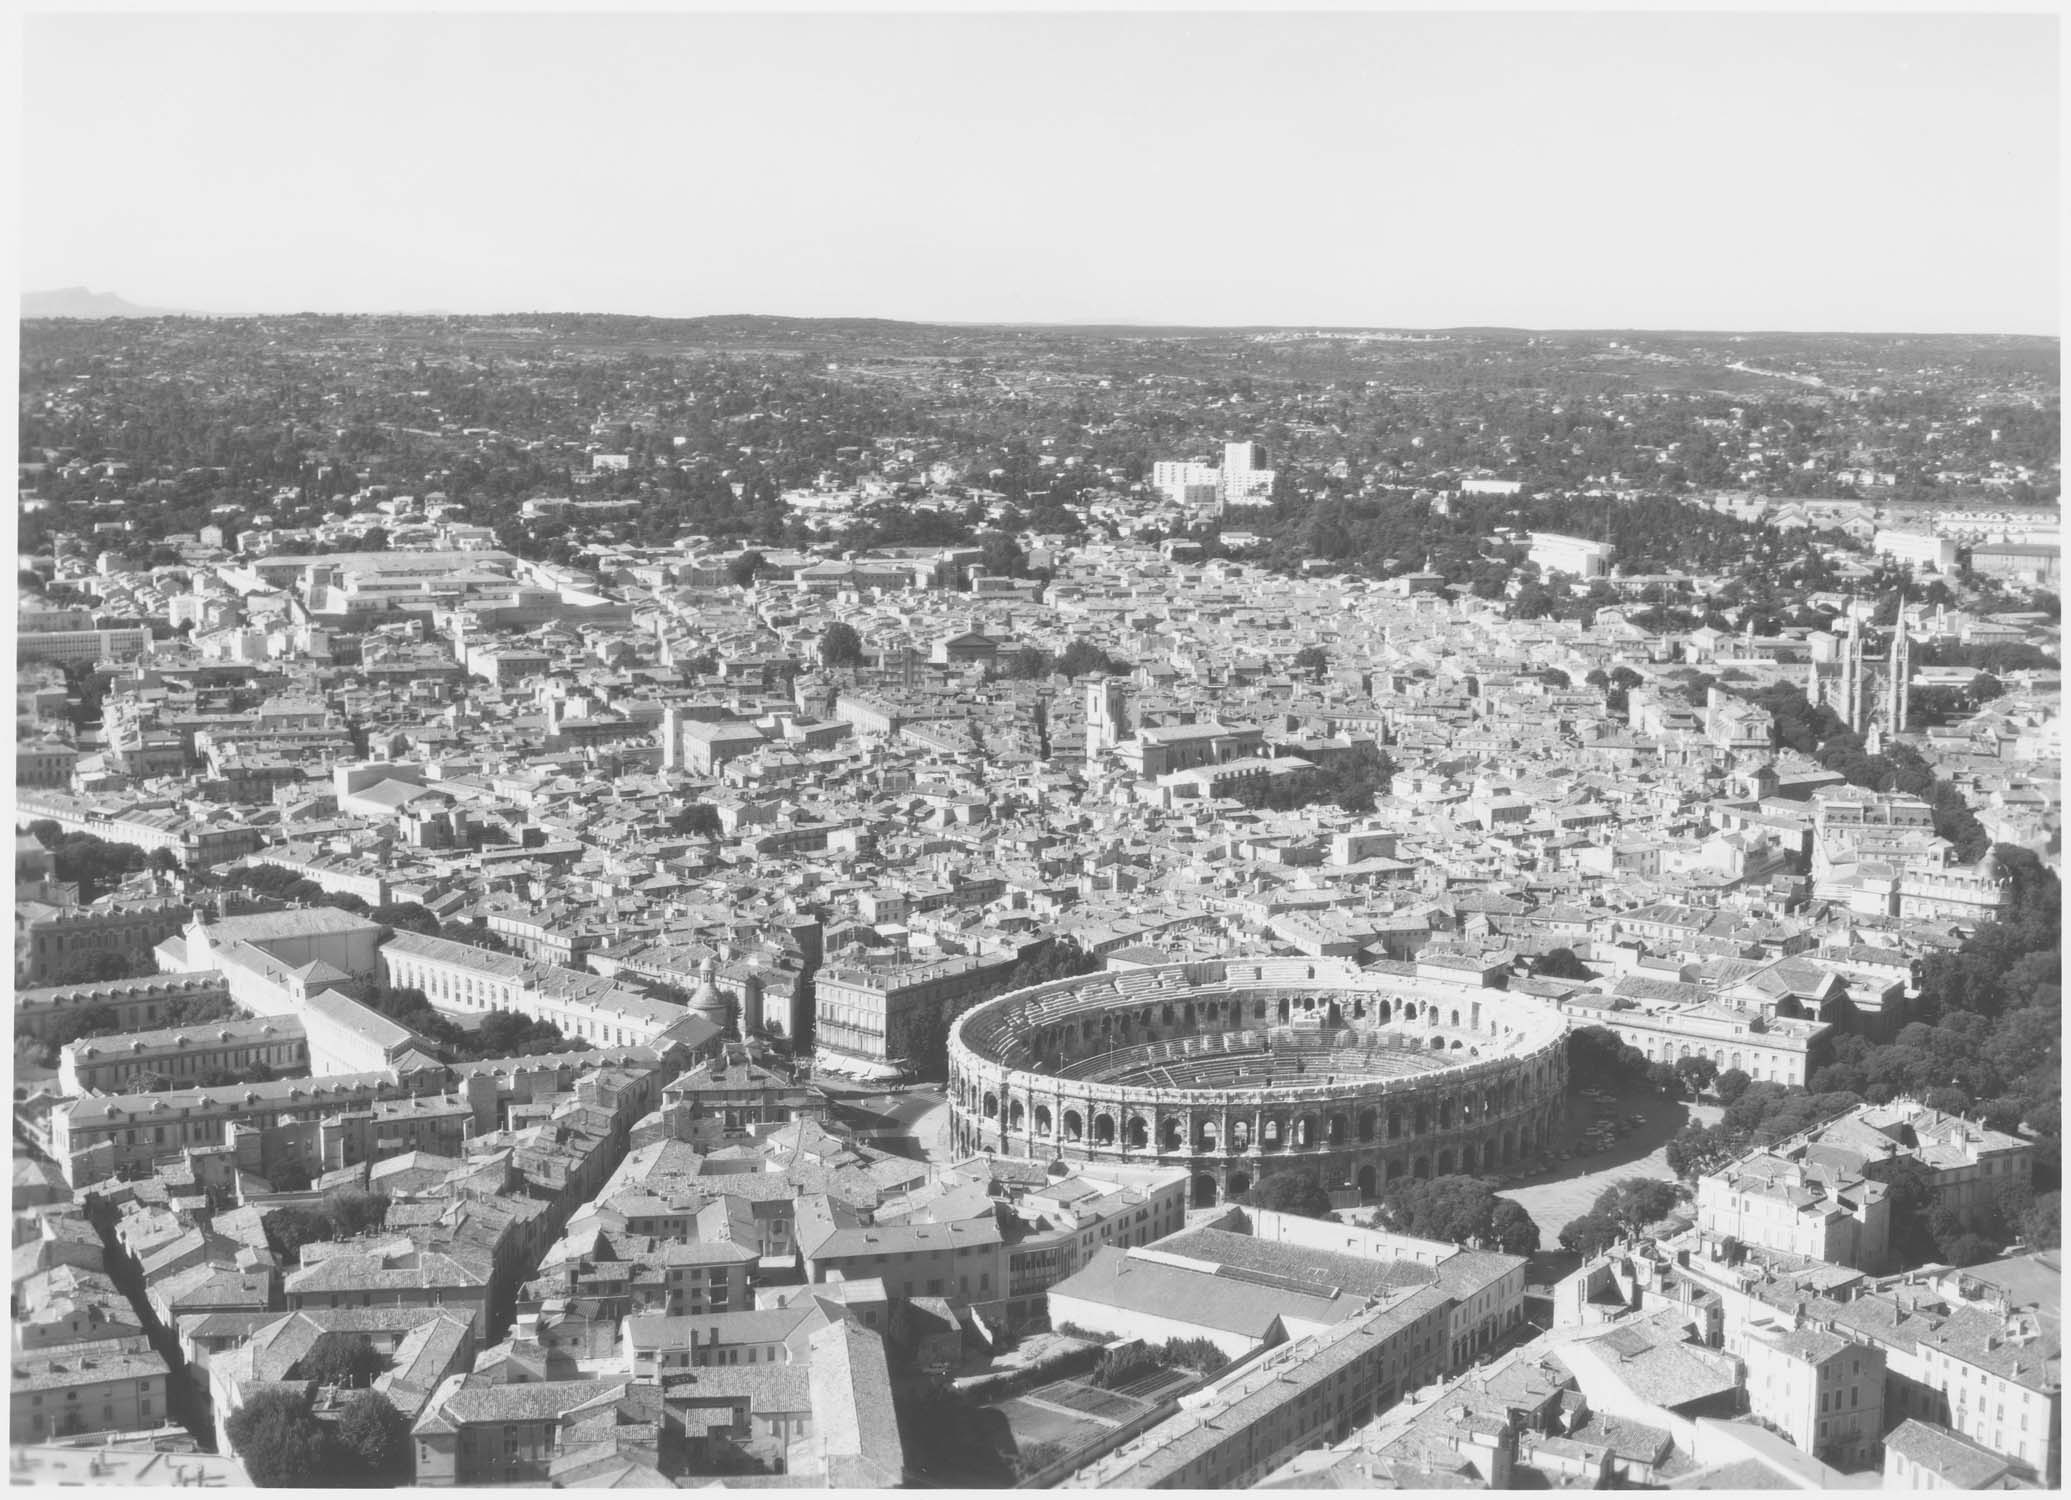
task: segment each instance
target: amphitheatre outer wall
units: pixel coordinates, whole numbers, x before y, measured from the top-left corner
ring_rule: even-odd
[[[1430,982],[1324,959],[1212,960],[1096,974],[1022,989],[971,1008],[952,1027],[948,1057],[952,1144],[959,1152],[1184,1168],[1195,1207],[1243,1197],[1267,1175],[1312,1169],[1326,1188],[1374,1197],[1393,1179],[1493,1170],[1521,1161],[1543,1146],[1561,1117],[1566,1086],[1565,1025],[1560,1015],[1505,991]]]

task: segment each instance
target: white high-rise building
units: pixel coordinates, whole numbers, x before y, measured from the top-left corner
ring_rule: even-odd
[[[1244,441],[1225,444],[1221,481],[1221,502],[1223,507],[1269,504],[1276,473],[1267,466],[1267,450],[1258,442]]]
[[[1607,576],[1616,551],[1609,543],[1551,533],[1532,532],[1528,560],[1547,574],[1560,573],[1584,580]]]
[[[1193,461],[1162,461],[1152,464],[1151,485],[1170,502],[1191,508],[1225,510],[1231,506],[1261,506],[1270,504],[1276,473],[1267,466],[1267,451],[1260,443],[1245,441],[1225,444],[1222,468]]]
[[[1216,505],[1220,492],[1220,472],[1212,465],[1188,461],[1160,461],[1152,466],[1152,486],[1174,504],[1205,509]]]

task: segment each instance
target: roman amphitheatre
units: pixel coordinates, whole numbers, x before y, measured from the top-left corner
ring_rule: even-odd
[[[954,1149],[1054,1160],[1184,1166],[1196,1207],[1244,1196],[1267,1174],[1312,1168],[1324,1186],[1374,1197],[1394,1178],[1492,1170],[1525,1160],[1545,1142],[1560,1116],[1566,1079],[1562,1019],[1534,1001],[1496,990],[1366,970],[1329,960],[1239,958],[1115,971],[1034,986],[975,1006],[956,1021],[950,1039],[951,1132]]]

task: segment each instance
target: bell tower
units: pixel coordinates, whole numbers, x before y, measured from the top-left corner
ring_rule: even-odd
[[[1089,680],[1086,685],[1086,753],[1089,760],[1096,759],[1114,748],[1127,734],[1125,719],[1124,684],[1120,678],[1103,675]]]
[[[1886,733],[1895,736],[1905,732],[1910,710],[1911,643],[1904,616],[1904,601],[1902,596],[1898,616],[1894,623],[1888,661],[1884,713]]]

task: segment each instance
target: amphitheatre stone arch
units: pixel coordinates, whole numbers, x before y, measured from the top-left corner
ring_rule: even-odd
[[[1169,1166],[1187,1173],[1189,1201],[1201,1207],[1244,1198],[1264,1176],[1292,1169],[1313,1170],[1326,1188],[1370,1198],[1393,1179],[1525,1161],[1559,1115],[1566,1073],[1562,1018],[1505,992],[1365,971],[1338,960],[1245,959],[1200,961],[1055,981],[982,1002],[955,1021],[949,1042],[952,1137],[963,1148],[1046,1159]]]

